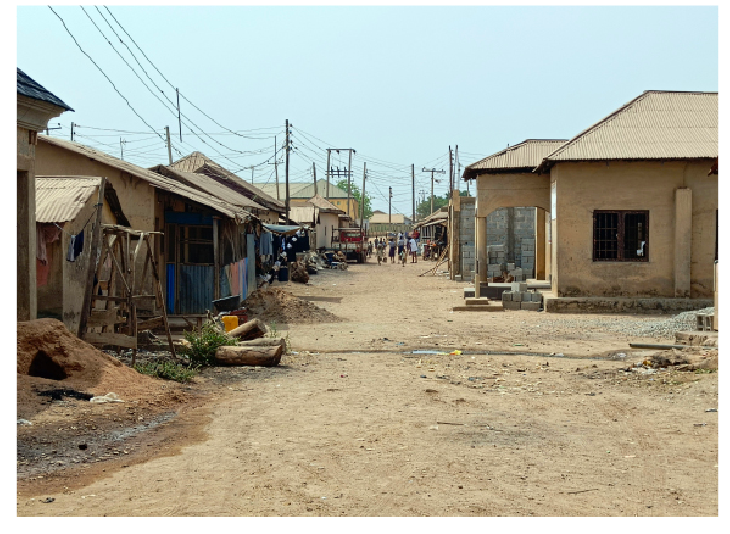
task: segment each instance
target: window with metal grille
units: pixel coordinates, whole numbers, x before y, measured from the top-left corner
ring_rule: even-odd
[[[648,233],[649,211],[593,211],[593,222],[594,228],[593,261],[648,261]]]

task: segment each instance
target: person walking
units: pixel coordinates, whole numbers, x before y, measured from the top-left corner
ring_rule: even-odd
[[[378,265],[380,266],[383,259],[383,252],[384,252],[383,248],[384,248],[382,240],[377,240],[376,238],[376,252]]]
[[[396,248],[395,241],[393,237],[389,237],[388,244],[389,252],[389,256],[391,260],[391,263],[395,263],[395,252]]]
[[[409,241],[410,254],[412,259],[412,263],[417,263],[417,243],[415,239],[416,238],[411,237]]]
[[[397,245],[398,245],[398,250],[399,258],[401,258],[405,248],[405,242],[406,244],[403,234],[399,233]]]

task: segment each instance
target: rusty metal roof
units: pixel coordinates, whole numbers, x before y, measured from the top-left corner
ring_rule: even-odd
[[[62,176],[36,176],[35,180],[36,186],[36,222],[43,223],[65,223],[73,220],[84,207],[92,195],[96,194],[102,181],[102,177]]]
[[[298,199],[308,199],[314,196],[315,192],[314,184],[311,182],[289,182],[290,197]],[[335,181],[330,181],[330,198],[343,199],[347,199],[347,192],[336,186]],[[276,196],[276,183],[267,183],[259,186],[263,191]],[[317,193],[326,198],[326,179],[319,179],[317,182]],[[280,178],[279,191],[280,198],[285,198],[286,194],[286,186]]]
[[[173,193],[207,206],[231,218],[245,218],[251,214],[235,205],[224,201],[217,197],[199,190],[179,181],[171,179],[165,176],[122,160],[110,155],[81,144],[44,135],[38,135],[38,142],[44,142],[84,156],[127,173],[150,184],[159,189]]]
[[[169,168],[169,166],[159,165],[148,169],[154,172],[187,185],[203,192],[214,196],[226,202],[247,210],[256,209],[261,210],[265,210],[266,208],[232,189],[224,185],[207,175],[199,173],[187,172]]]
[[[283,213],[285,209],[284,202],[275,199],[262,189],[247,182],[234,173],[226,169],[199,151],[195,151],[189,155],[182,158],[174,162],[169,166],[171,169],[200,174],[206,174],[223,183],[230,188],[234,188],[244,195],[261,205],[265,206],[266,209]]]
[[[307,201],[309,203],[321,210],[324,210],[330,212],[334,212],[345,213],[344,211],[339,209],[333,204],[321,196],[322,195],[317,194]]]
[[[566,140],[540,139],[528,139],[469,165],[465,168],[463,176],[464,180],[470,180],[480,174],[495,173],[501,173],[520,170],[525,171],[530,171],[542,162],[545,157],[552,153],[566,142]]]
[[[718,92],[653,91],[645,92],[579,134],[547,157],[541,169],[554,162],[565,161],[626,159],[689,159],[718,157]]]

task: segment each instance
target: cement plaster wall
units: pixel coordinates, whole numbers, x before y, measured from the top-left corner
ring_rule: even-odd
[[[604,162],[559,162],[551,170],[550,178],[556,185],[556,221],[553,242],[554,263],[553,286],[559,296],[658,297],[675,297],[675,190],[685,186],[692,190],[691,298],[708,298],[712,296],[715,241],[715,211],[717,207],[717,176],[708,176],[712,160],[695,161],[639,162],[618,161]],[[649,233],[648,262],[594,262],[592,258],[593,240],[593,210],[649,210]]]

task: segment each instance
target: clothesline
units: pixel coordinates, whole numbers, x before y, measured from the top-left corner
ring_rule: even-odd
[[[99,208],[101,206],[103,206],[103,203],[97,203],[94,208],[94,209],[87,219],[87,220],[81,228],[81,230],[85,229],[91,219]],[[64,233],[69,236],[72,237],[77,234],[72,234],[64,230],[63,227],[59,226],[57,222],[52,223]]]

